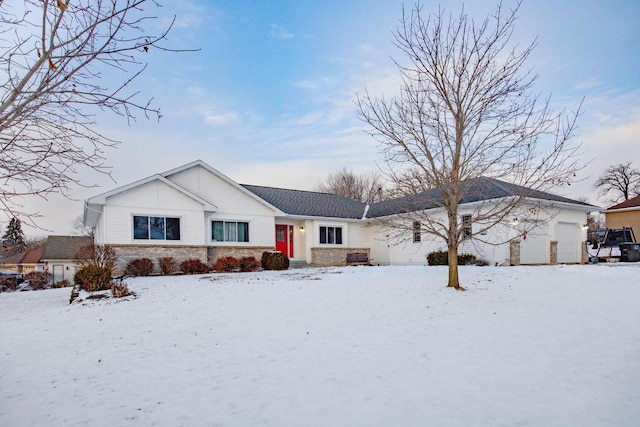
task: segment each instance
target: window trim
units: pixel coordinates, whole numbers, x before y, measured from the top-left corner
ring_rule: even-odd
[[[422,234],[421,223],[420,221],[413,221],[412,225],[413,231],[413,243],[421,243],[421,238]]]
[[[461,215],[462,227],[462,239],[469,239],[473,237],[472,224],[472,215],[470,214],[463,214],[465,215]]]
[[[234,220],[220,219],[210,218],[210,229],[209,238],[212,243],[220,244],[221,243],[242,244],[251,243],[251,222],[247,220]],[[222,223],[223,240],[218,240],[214,239],[214,223]],[[235,228],[236,240],[228,240],[228,224],[235,224]],[[246,240],[238,240],[239,230],[238,224],[246,224],[245,235],[246,233]]]
[[[131,236],[133,241],[138,242],[146,241],[151,242],[178,242],[182,241],[182,216],[176,216],[157,214],[132,214],[131,219],[132,228],[131,230],[132,234]],[[152,228],[151,219],[154,218],[163,218],[163,224],[162,231],[163,233],[163,238],[152,237]],[[178,228],[177,233],[179,238],[175,239],[167,239],[167,219],[173,220],[177,220]],[[136,237],[136,217],[141,218],[146,218],[146,237]]]
[[[345,226],[341,225],[330,225],[324,224],[318,226],[318,244],[326,246],[344,246],[344,232]],[[330,238],[330,230],[328,229],[333,229],[333,239]],[[325,229],[324,240],[322,231],[323,227]],[[340,242],[336,243],[339,237]],[[333,240],[333,242],[329,242],[329,240]]]

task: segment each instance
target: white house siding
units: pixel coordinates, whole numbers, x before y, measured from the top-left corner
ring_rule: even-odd
[[[550,241],[558,240],[558,262],[579,262],[581,257],[581,241],[586,239],[586,232],[581,231],[581,224],[586,223],[586,213],[582,210],[555,207],[541,213],[536,228],[527,232],[526,238],[520,238],[520,264],[548,264],[550,260]],[[388,242],[386,236],[394,234],[387,229],[377,225],[371,235],[372,257],[376,259],[376,263],[399,265],[427,265],[426,256],[432,251],[447,250],[446,244],[441,238],[423,233],[420,243],[413,243],[411,233],[407,233],[403,241]],[[525,224],[513,227],[508,219],[503,224],[488,230],[486,235],[477,235],[481,225],[473,223],[472,232],[474,238],[463,241],[459,248],[459,253],[470,253],[492,265],[502,265],[509,260],[509,241],[524,229]],[[431,216],[441,218],[445,214],[435,211]],[[472,212],[461,208],[460,215]],[[531,223],[526,223],[528,229]]]
[[[208,170],[201,166],[196,166],[181,172],[167,176],[167,179],[208,201],[217,207],[216,213],[221,215],[228,214],[244,213],[254,216],[269,216],[274,217],[275,211],[246,192],[240,187],[230,184],[218,176],[214,175]]]
[[[216,212],[207,214],[205,218],[206,241],[207,245],[220,246],[264,246],[275,247],[275,219],[273,215],[268,216],[262,215],[262,216],[246,214],[233,214]],[[237,221],[249,223],[249,243],[239,242],[216,242],[212,241],[212,221]]]
[[[126,192],[108,198],[107,203],[103,209],[102,228],[96,235],[97,243],[116,244],[159,245],[204,245],[204,226],[203,222],[204,210],[203,205],[184,194],[159,181],[154,181]],[[180,224],[181,240],[177,241],[133,240],[133,215],[148,215],[174,217],[180,217]]]
[[[370,241],[369,246],[371,249],[371,255],[372,263],[376,265],[390,265],[390,244],[386,227],[370,223],[369,228]]]

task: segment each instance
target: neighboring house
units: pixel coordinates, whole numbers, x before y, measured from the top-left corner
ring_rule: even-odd
[[[75,256],[82,246],[93,244],[93,240],[91,237],[79,236],[48,236],[47,240],[43,248],[41,259],[50,275],[50,279],[52,283],[67,279],[72,284],[76,268]]]
[[[278,249],[295,261],[316,265],[344,265],[347,252],[365,252],[373,264],[425,264],[428,252],[444,248],[444,244],[427,236],[414,236],[402,241],[393,236],[379,218],[401,218],[402,212],[424,210],[434,217],[442,216],[442,211],[430,201],[430,193],[376,203],[370,205],[332,194],[250,185],[240,185],[207,164],[200,160],[138,181],[85,200],[84,225],[95,228],[95,243],[112,245],[118,254],[120,270],[130,259],[149,257],[157,264],[157,258],[171,256],[179,262],[188,258],[197,258],[210,264],[222,256],[254,256],[259,259],[263,251]],[[577,201],[482,177],[475,181],[460,207],[461,220],[469,221],[468,240],[461,246],[461,251],[474,253],[491,264],[503,264],[509,260],[509,240],[516,239],[525,223],[511,217],[484,238],[495,242],[479,245],[474,237],[473,213],[524,192],[531,209],[539,212],[534,221],[538,226],[537,231],[520,240],[520,264],[545,264],[556,260],[550,254],[550,246],[557,244],[557,262],[580,263],[582,259],[582,243],[586,238],[586,213],[600,208]]]
[[[31,272],[48,272],[50,275],[50,282],[54,283],[65,279],[72,283],[75,272],[76,266],[74,259],[75,255],[81,247],[92,243],[92,238],[80,236],[49,236],[44,244],[40,247],[8,258],[0,259],[0,268],[21,273],[26,275]]]
[[[32,272],[45,272],[45,266],[41,259],[43,248],[39,247],[34,249],[19,253],[9,257],[0,259],[0,266],[3,270],[16,272],[25,275]]]
[[[640,195],[610,207],[603,212],[605,215],[605,223],[607,228],[615,228],[630,227],[632,228],[636,239],[640,239],[640,212]]]

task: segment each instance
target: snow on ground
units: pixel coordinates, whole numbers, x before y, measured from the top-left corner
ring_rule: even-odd
[[[640,419],[640,264],[514,267],[461,267],[461,280],[469,289],[464,293],[445,288],[447,267],[357,267],[175,277],[129,278],[129,287],[137,293],[137,299],[98,301],[68,305],[70,289],[0,294],[0,426],[122,426],[133,425],[184,426],[426,426],[637,426]]]

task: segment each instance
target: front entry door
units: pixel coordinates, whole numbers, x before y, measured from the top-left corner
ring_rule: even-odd
[[[276,225],[276,250],[285,253],[289,258],[293,258],[293,249],[294,247],[293,242],[294,242],[293,238],[294,230],[293,226],[289,225]]]

